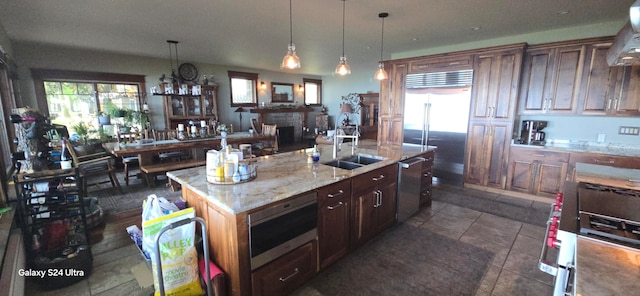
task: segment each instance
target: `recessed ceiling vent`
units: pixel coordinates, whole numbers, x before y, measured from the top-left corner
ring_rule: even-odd
[[[629,17],[629,21],[619,32],[616,36],[614,42],[607,53],[607,63],[611,66],[625,66],[640,63],[640,0],[637,0],[630,8]]]

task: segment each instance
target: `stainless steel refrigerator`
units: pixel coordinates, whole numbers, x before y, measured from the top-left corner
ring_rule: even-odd
[[[434,176],[445,182],[457,184],[462,184],[462,178],[466,137],[468,125],[473,74],[472,70],[464,70],[462,71],[413,74],[407,75],[404,110],[404,143],[434,146],[438,147],[435,155]]]

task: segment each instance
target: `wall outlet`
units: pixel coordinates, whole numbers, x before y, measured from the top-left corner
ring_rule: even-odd
[[[597,137],[597,142],[601,143],[605,141],[605,134],[603,133],[599,133]]]
[[[619,130],[619,134],[622,135],[639,135],[640,133],[640,127],[622,126],[620,126]]]

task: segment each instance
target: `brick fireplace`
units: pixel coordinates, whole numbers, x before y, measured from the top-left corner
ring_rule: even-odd
[[[268,124],[276,124],[279,130],[280,136],[281,138],[279,142],[280,145],[286,145],[286,142],[291,141],[291,144],[301,142],[302,138],[302,129],[306,121],[306,114],[312,111],[312,108],[302,107],[293,108],[291,107],[284,107],[280,108],[263,108],[251,109],[251,113],[258,113],[258,122]],[[279,129],[285,127],[285,130]],[[283,138],[284,135],[287,139]]]

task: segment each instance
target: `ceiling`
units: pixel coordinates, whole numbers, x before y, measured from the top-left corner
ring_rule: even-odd
[[[178,51],[180,62],[205,63],[280,71],[279,65],[289,42],[289,0],[256,1],[240,0],[198,0],[176,1],[138,0],[130,1],[78,0],[0,0],[0,22],[11,40],[42,43],[161,58],[169,58],[169,46],[167,40],[179,40]],[[377,17],[380,12],[389,12],[384,24],[384,59],[390,59],[389,54],[541,31],[617,20],[623,23],[634,0],[405,0],[398,1],[380,0],[349,0],[344,3],[346,7],[345,34],[345,53],[352,70],[365,69],[373,73],[380,58],[382,20]],[[291,72],[310,75],[331,75],[342,53],[342,0],[293,0],[292,9],[293,39],[303,67]]]

